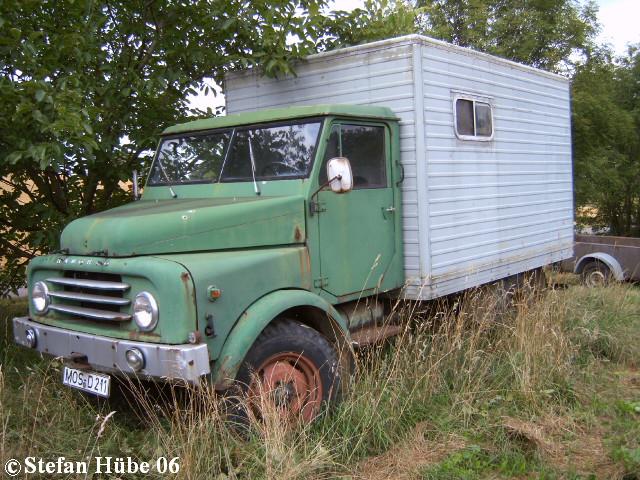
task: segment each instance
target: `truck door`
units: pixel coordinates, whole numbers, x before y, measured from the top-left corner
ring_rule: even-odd
[[[337,194],[325,189],[318,193],[318,201],[321,212],[317,216],[319,224],[321,287],[334,296],[343,296],[356,293],[371,294],[379,284],[393,257],[395,248],[394,215],[400,214],[395,210],[390,161],[391,155],[390,133],[388,127],[382,124],[337,122],[332,125],[331,133],[326,148],[319,178],[320,184],[326,183],[326,162],[331,158],[340,156],[349,158],[353,174],[354,188],[350,193]]]

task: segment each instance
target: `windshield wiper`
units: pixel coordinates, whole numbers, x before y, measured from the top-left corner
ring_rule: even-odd
[[[249,151],[251,163],[254,188],[256,195],[260,195],[261,193],[259,189],[258,185],[256,181],[256,169],[255,162],[251,140],[253,135],[249,134],[248,139],[249,147]]]
[[[172,187],[172,183],[173,183],[169,178],[163,165],[161,158],[162,152],[159,152],[157,158],[158,164],[167,182],[167,185],[173,198],[177,198],[177,194],[175,192]]]
[[[232,147],[233,140],[235,135],[236,129],[234,128],[231,133],[227,149],[224,156],[222,165],[220,171],[217,183],[220,183],[221,181],[224,170],[225,165]]]

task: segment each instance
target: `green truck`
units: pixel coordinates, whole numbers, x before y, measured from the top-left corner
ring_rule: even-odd
[[[477,84],[472,94],[465,94],[452,76],[451,94],[433,114],[450,119],[443,123],[454,147],[437,158],[443,148],[414,127],[420,119],[428,124],[430,106],[415,98],[393,106],[343,103],[260,109],[176,125],[163,131],[141,198],[123,206],[74,221],[63,230],[60,251],[34,259],[28,266],[29,314],[13,320],[16,343],[65,360],[62,383],[101,396],[109,396],[113,375],[134,375],[146,378],[197,383],[207,380],[222,392],[235,384],[276,394],[278,402],[310,421],[323,403],[336,395],[353,346],[372,342],[399,331],[388,318],[391,302],[403,295],[412,300],[429,300],[571,257],[572,221],[570,154],[551,152],[548,139],[540,138],[528,161],[521,143],[516,146],[502,118],[514,102],[527,102],[510,94],[503,99],[493,85],[484,94],[473,71],[468,72]],[[389,50],[421,51],[427,48],[472,58],[487,75],[501,74],[500,68],[521,73],[535,85],[549,83],[549,108],[569,109],[567,81],[537,70],[414,36],[317,57],[299,69],[300,79],[336,68],[344,75],[348,58],[359,68],[371,68],[403,58]],[[279,81],[268,80],[262,98],[282,98],[301,104],[306,96],[295,97],[312,79],[278,93]],[[410,92],[424,85],[413,60],[403,78],[411,79]],[[371,74],[367,83],[350,82],[351,87],[367,91],[385,76]],[[536,128],[543,129],[545,118],[540,116],[544,97],[537,98]],[[229,106],[238,105],[239,93],[227,84]],[[247,90],[240,79],[229,81],[252,96],[257,83]],[[549,129],[557,133],[561,122],[556,114]],[[535,180],[528,188],[519,175]],[[522,122],[526,122],[527,109],[519,108]],[[331,87],[323,95],[331,100]],[[566,92],[565,104],[557,99]]]

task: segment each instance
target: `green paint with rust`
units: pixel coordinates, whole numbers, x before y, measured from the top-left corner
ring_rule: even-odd
[[[351,299],[374,294],[378,291],[388,290],[389,285],[395,285],[396,279],[393,274],[399,265],[393,264],[402,258],[395,253],[401,246],[396,243],[397,237],[396,233],[401,228],[398,217],[400,216],[399,196],[394,196],[395,186],[391,162],[387,161],[386,168],[387,187],[355,189],[347,194],[339,195],[327,189],[319,192],[317,198],[324,212],[315,216],[320,236],[320,274],[325,284],[323,288],[341,302]],[[392,132],[388,125],[385,129],[385,142],[387,160],[392,157]],[[360,121],[362,125],[379,125],[371,122]],[[353,123],[353,119],[346,119],[344,123]],[[337,119],[332,124],[343,123]]]
[[[211,380],[217,389],[223,389],[229,386],[234,378],[239,367],[255,340],[270,321],[289,309],[300,306],[309,306],[325,313],[327,322],[333,321],[342,332],[347,332],[348,327],[345,321],[332,305],[317,295],[303,290],[277,290],[259,299],[245,311],[231,332],[211,373]]]
[[[123,282],[131,286],[122,296],[132,301],[139,291],[148,291],[156,298],[160,312],[158,326],[151,332],[146,333],[138,331],[133,321],[117,322],[98,320],[94,321],[82,320],[63,314],[51,311],[43,315],[38,315],[30,308],[30,316],[33,320],[45,324],[86,333],[118,338],[163,343],[178,344],[187,343],[188,333],[194,331],[196,327],[197,310],[195,302],[196,292],[192,276],[186,268],[173,260],[153,257],[109,258],[68,255],[49,255],[36,258],[30,262],[28,269],[28,283],[32,286],[35,282],[51,278],[64,276],[65,271],[81,271],[121,275]],[[122,312],[130,313],[131,306],[121,307]],[[58,301],[53,299],[54,305]]]
[[[253,112],[242,113],[197,120],[169,127],[163,131],[163,135],[168,135],[236,126],[247,125],[310,117],[323,117],[332,116],[353,117],[361,119],[373,119],[398,120],[395,115],[388,107],[361,106],[357,105],[325,104],[327,105],[298,106],[275,109],[261,110]]]
[[[144,200],[76,220],[64,229],[61,239],[61,248],[74,255],[89,255],[104,251],[109,257],[123,257],[141,255],[234,249],[301,243],[304,237],[305,218],[304,211],[304,198],[300,196],[278,197],[254,196],[252,197],[155,200]]]
[[[315,107],[299,107],[201,120],[169,128],[164,134],[172,134],[303,117],[324,118],[323,125],[310,178],[259,182],[261,195],[256,195],[253,182],[173,185],[178,198],[172,198],[168,186],[146,187],[141,201],[72,222],[63,232],[61,243],[69,254],[40,257],[30,263],[29,284],[53,276],[62,276],[65,270],[93,271],[119,274],[131,287],[125,297],[132,299],[140,290],[148,290],[157,298],[160,309],[159,326],[151,333],[138,333],[133,322],[103,322],[75,319],[53,312],[43,315],[30,315],[36,321],[74,330],[118,338],[133,338],[149,342],[178,344],[187,342],[187,333],[198,330],[202,341],[208,344],[215,381],[233,376],[244,355],[266,325],[285,309],[297,306],[313,307],[324,312],[348,335],[348,325],[334,307],[342,302],[403,287],[402,260],[399,149],[397,120],[388,108],[377,107],[324,105]],[[320,186],[318,180],[332,124],[340,121],[385,126],[387,134],[387,189],[354,190],[342,196],[325,190],[314,196]],[[220,289],[223,293],[214,303],[208,299],[207,292],[210,285]],[[312,200],[319,200],[325,211],[311,215],[308,207]],[[396,208],[394,213],[384,213],[390,207]],[[100,251],[107,254],[107,258],[95,255]],[[130,306],[121,310],[130,313]]]
[[[311,290],[312,286],[311,272],[307,250],[303,245],[282,246],[284,247],[172,255],[165,257],[184,266],[192,275],[196,288],[196,297],[198,316],[198,328],[209,348],[211,358],[216,359],[235,323],[247,308],[257,300],[275,291],[293,289]],[[221,289],[221,296],[213,302],[206,296],[210,285]],[[205,335],[208,321],[213,328],[212,336]]]

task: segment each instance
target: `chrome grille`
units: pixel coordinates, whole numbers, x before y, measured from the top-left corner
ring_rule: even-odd
[[[124,293],[131,287],[127,284],[122,282],[119,275],[100,273],[66,271],[64,277],[49,278],[45,280],[51,287],[49,294],[53,301],[49,306],[50,310],[69,315],[76,318],[83,318],[93,320],[120,321],[127,321],[131,319],[131,314],[121,312],[121,308],[130,304],[130,300],[124,297]]]
[[[86,288],[98,290],[115,291],[126,291],[129,287],[129,285],[123,283],[117,282],[103,281],[61,277],[63,278],[53,278],[46,280],[52,283],[79,288]]]

